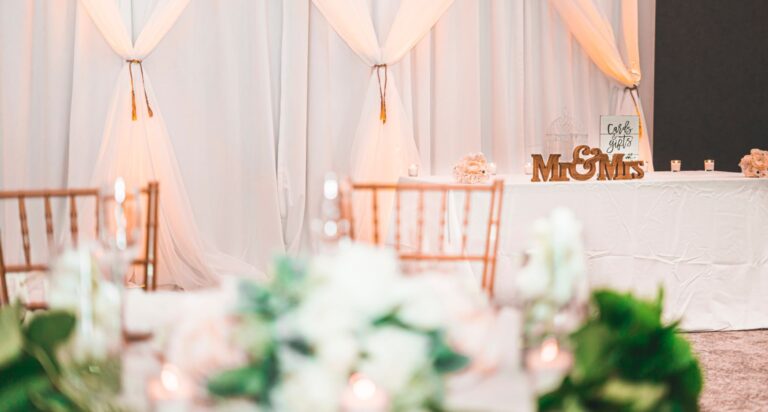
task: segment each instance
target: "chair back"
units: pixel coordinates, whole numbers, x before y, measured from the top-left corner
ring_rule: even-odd
[[[369,183],[357,182],[349,183],[340,196],[342,214],[349,223],[350,236],[353,240],[370,243],[380,246],[386,245],[394,248],[402,261],[464,262],[476,262],[482,265],[481,287],[492,297],[494,288],[504,184],[500,179],[487,184],[389,183]]]
[[[69,238],[72,247],[76,247],[81,234],[81,221],[84,217],[80,210],[87,210],[93,217],[94,224],[92,228],[93,238],[98,240],[100,227],[100,203],[111,201],[101,196],[99,190],[94,188],[70,188],[58,189],[0,191],[0,201],[6,204],[17,203],[21,247],[23,254],[23,263],[11,263],[3,248],[2,237],[0,237],[0,305],[10,303],[8,274],[13,273],[23,274],[38,271],[47,272],[49,268],[48,263],[57,247],[55,239],[54,203],[67,209]],[[157,182],[150,182],[147,186],[141,189],[139,194],[144,202],[146,212],[141,212],[145,217],[141,248],[141,255],[132,262],[134,269],[138,267],[143,276],[143,290],[156,290],[157,262],[157,239],[159,188]],[[37,256],[33,252],[32,233],[30,229],[33,214],[29,203],[41,201],[42,205],[45,231],[45,242],[48,251],[47,258],[43,261],[36,261]]]

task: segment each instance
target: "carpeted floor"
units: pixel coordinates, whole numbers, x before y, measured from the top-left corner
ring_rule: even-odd
[[[754,331],[690,333],[686,334],[700,360],[705,380],[701,406],[702,412],[729,412],[768,411],[768,330],[754,330]]]

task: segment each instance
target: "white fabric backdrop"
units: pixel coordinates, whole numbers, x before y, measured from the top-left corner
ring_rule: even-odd
[[[144,63],[145,74],[149,73],[196,223],[208,252],[218,251],[263,270],[274,252],[301,250],[307,241],[320,193],[322,175],[329,170],[350,173],[350,150],[370,79],[370,69],[340,38],[310,1],[193,0]],[[468,151],[482,150],[498,163],[501,172],[520,172],[529,153],[542,150],[544,129],[566,108],[589,130],[591,144],[598,141],[599,115],[613,112],[619,90],[590,60],[563,25],[557,13],[541,0],[456,0],[430,32],[388,72],[396,83],[420,153],[422,173],[447,173],[455,161]],[[75,0],[0,1],[0,189],[89,183],[102,141],[110,98],[123,65]],[[134,41],[159,0],[116,0]],[[371,5],[373,25],[381,45],[389,31],[401,1],[364,1]],[[598,5],[619,32],[619,1],[597,0]],[[653,57],[641,48],[641,60],[645,66]]]

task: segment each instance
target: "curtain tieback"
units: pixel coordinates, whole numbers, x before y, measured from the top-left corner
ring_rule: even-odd
[[[633,93],[633,91],[639,94],[638,84],[636,84],[630,87],[625,87],[625,90],[630,92],[631,97],[635,108],[636,114],[638,117],[638,135],[641,140],[643,136],[643,129],[642,118],[639,107],[638,103]]]
[[[143,69],[143,61],[136,59],[129,59],[125,61],[129,64],[129,72],[131,88],[132,110],[132,120],[136,122],[137,118],[136,101],[133,74],[133,64],[138,64],[140,71],[142,79],[142,85],[146,104],[149,117],[153,117],[153,112],[150,105],[147,94],[145,85],[144,83],[145,79]]]
[[[378,64],[373,66],[376,71],[379,87],[380,97],[380,119],[384,125],[387,119],[386,100],[386,96],[388,77],[388,66],[385,64]],[[382,69],[384,73],[384,79],[382,83],[381,73]]]

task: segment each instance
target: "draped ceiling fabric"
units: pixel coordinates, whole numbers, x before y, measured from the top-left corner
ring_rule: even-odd
[[[616,113],[638,115],[641,123],[640,146],[640,159],[645,160],[648,170],[653,171],[652,153],[648,136],[642,129],[646,123],[637,87],[641,79],[639,43],[638,36],[638,0],[621,0],[621,24],[625,46],[629,64],[625,65],[619,50],[618,43],[611,24],[592,0],[550,0],[551,4],[559,13],[565,24],[584,50],[604,73],[625,87],[618,99]]]
[[[169,0],[108,0],[116,5],[131,47],[139,47],[139,36],[159,38],[143,62],[148,99],[155,116],[148,118],[139,66],[133,65],[138,121],[131,121],[130,81],[125,60],[112,49],[83,5],[76,0],[0,1],[0,189],[94,185],[94,168],[108,136],[114,146],[118,135],[136,138],[136,154],[157,130],[167,132],[165,145],[153,143],[153,150],[165,149],[177,166],[145,171],[148,177],[175,173],[181,185],[161,181],[161,204],[170,205],[169,195],[189,203],[181,208],[194,214],[184,224],[197,226],[199,249],[204,250],[203,264],[213,266],[209,254],[216,250],[265,271],[274,253],[300,251],[309,244],[312,218],[318,215],[323,175],[330,170],[346,176],[352,171],[350,151],[364,112],[380,127],[378,90],[368,93],[372,79],[371,61],[362,60],[311,1],[256,1],[250,0],[190,1],[165,33],[145,33],[155,12],[173,5]],[[590,145],[599,143],[599,115],[615,113],[621,90],[596,66],[548,0],[456,0],[389,70],[387,127],[392,126],[394,85],[417,150],[422,174],[448,174],[456,160],[469,151],[483,151],[498,164],[500,173],[519,173],[532,152],[541,152],[545,129],[565,108],[588,129]],[[389,43],[399,9],[411,0],[369,1],[357,6],[366,11],[365,24],[372,22],[376,47]],[[3,211],[6,255],[19,259],[16,209]],[[597,7],[618,34],[622,32],[620,3],[613,0],[594,0]],[[111,112],[115,121],[127,125],[127,130],[106,129]],[[641,50],[644,65],[654,56]],[[154,152],[145,166],[162,154]]]

